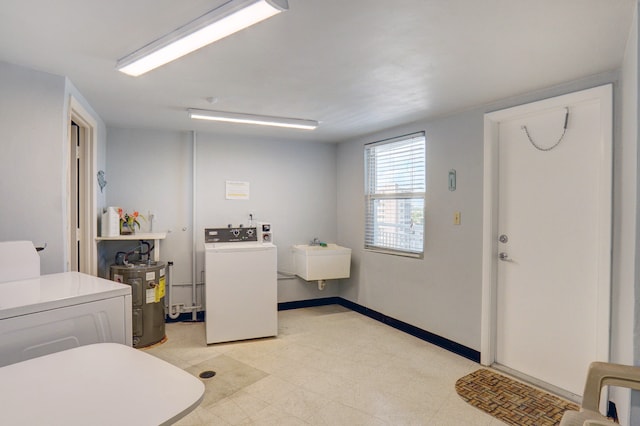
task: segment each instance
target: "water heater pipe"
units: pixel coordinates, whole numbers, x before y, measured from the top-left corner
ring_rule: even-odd
[[[180,315],[180,311],[179,307],[176,307],[176,311],[173,313],[173,308],[171,300],[172,296],[172,276],[173,262],[169,260],[168,264],[167,277],[168,285],[167,294],[168,314],[169,318],[173,319],[177,319]]]
[[[192,321],[197,321],[197,310],[196,306],[197,298],[197,284],[196,279],[197,275],[196,266],[196,237],[197,239],[196,230],[196,181],[196,164],[197,160],[196,156],[197,152],[197,136],[196,131],[192,131],[192,152],[193,156],[192,161],[192,236],[192,313]]]

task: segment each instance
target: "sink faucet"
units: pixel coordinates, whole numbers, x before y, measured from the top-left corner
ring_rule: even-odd
[[[312,246],[316,246],[320,245],[320,241],[316,236],[314,239],[310,241],[309,245]]]

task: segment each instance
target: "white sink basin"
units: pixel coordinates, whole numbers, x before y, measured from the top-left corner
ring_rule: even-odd
[[[351,249],[334,244],[327,244],[326,247],[322,246],[298,245],[293,246],[295,269],[295,274],[308,281],[348,278],[350,275],[350,267]]]

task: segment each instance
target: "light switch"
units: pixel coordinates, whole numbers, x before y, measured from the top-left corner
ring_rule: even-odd
[[[455,225],[460,225],[461,221],[461,214],[459,211],[455,211],[457,212],[454,212],[453,223]]]

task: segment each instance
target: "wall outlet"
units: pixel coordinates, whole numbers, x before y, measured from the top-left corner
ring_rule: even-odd
[[[455,225],[460,225],[461,223],[461,214],[459,211],[455,211],[457,212],[454,212],[453,223]]]
[[[149,210],[147,214],[147,221],[149,228],[149,232],[154,232],[154,223],[156,219],[156,216],[155,211],[153,211]]]

